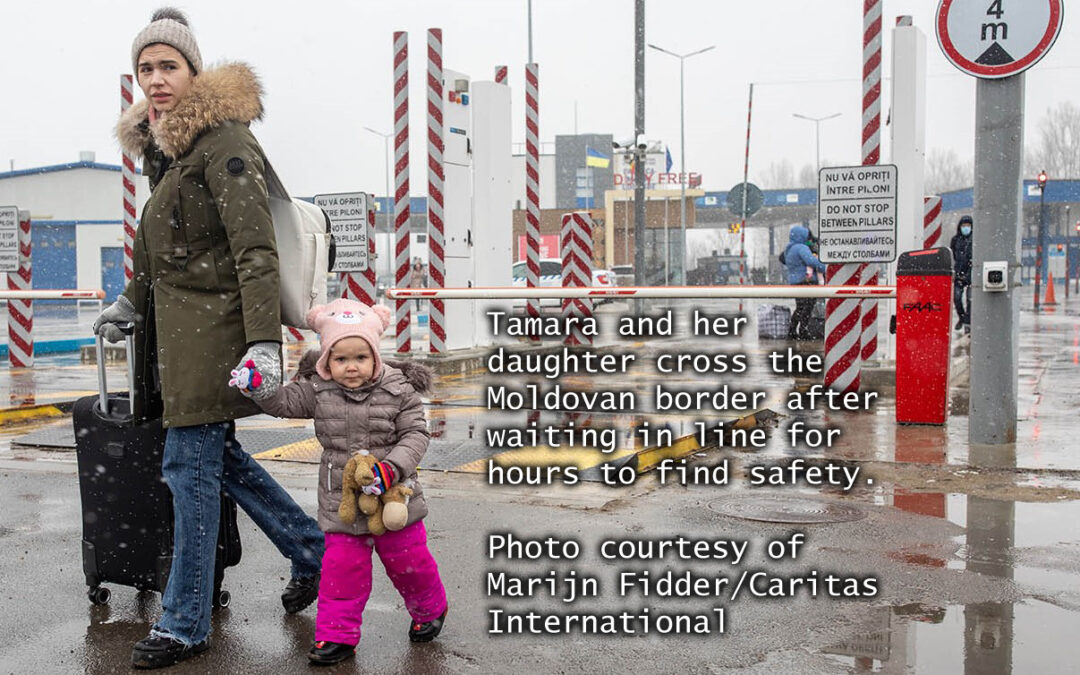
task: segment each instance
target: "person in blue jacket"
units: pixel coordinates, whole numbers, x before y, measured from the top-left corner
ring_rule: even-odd
[[[787,275],[787,283],[793,285],[814,285],[818,283],[816,273],[825,273],[826,267],[812,251],[808,243],[812,236],[807,226],[795,225],[790,229],[789,242],[783,254]],[[789,340],[808,338],[809,321],[816,301],[816,298],[798,298],[796,302],[796,309],[791,320],[788,336]],[[814,274],[808,278],[807,268],[811,269]]]

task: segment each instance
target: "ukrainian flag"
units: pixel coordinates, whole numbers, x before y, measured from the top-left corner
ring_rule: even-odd
[[[603,154],[586,145],[586,166],[589,167],[608,168],[610,165],[610,157]]]

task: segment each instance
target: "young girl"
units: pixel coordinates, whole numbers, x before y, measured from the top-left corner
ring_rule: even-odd
[[[261,373],[234,371],[231,383],[252,397],[267,413],[281,417],[314,419],[316,436],[324,449],[319,477],[318,522],[325,535],[326,547],[318,596],[315,643],[307,657],[316,664],[334,664],[354,655],[361,633],[362,614],[371,591],[371,555],[374,548],[412,618],[408,637],[415,642],[431,641],[440,633],[447,610],[447,600],[435,561],[428,549],[423,521],[428,509],[415,471],[428,446],[429,436],[418,391],[427,391],[432,373],[422,365],[406,363],[384,364],[380,357],[378,340],[390,321],[390,311],[382,306],[371,307],[342,298],[310,310],[307,321],[321,335],[321,352],[312,378],[283,385],[276,393],[260,395]],[[378,461],[375,473],[383,479],[364,491],[374,495],[397,483],[404,483],[414,491],[407,505],[409,519],[403,529],[372,537],[363,516],[346,525],[337,515],[342,496],[343,469],[351,454],[367,449]]]

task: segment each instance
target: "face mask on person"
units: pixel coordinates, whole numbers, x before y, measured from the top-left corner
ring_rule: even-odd
[[[967,236],[971,234],[972,229],[970,226],[964,225],[966,226],[961,226],[960,231],[962,235]]]

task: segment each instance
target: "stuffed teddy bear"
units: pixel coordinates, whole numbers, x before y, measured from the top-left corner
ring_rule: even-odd
[[[375,481],[375,458],[365,450],[350,457],[345,467],[343,477],[342,497],[338,514],[343,523],[350,524],[355,522],[358,511],[367,517],[368,533],[377,536],[389,531],[400,531],[407,523],[408,519],[407,501],[414,491],[404,485],[400,484],[389,487],[381,495],[365,494],[361,488],[372,485]]]

